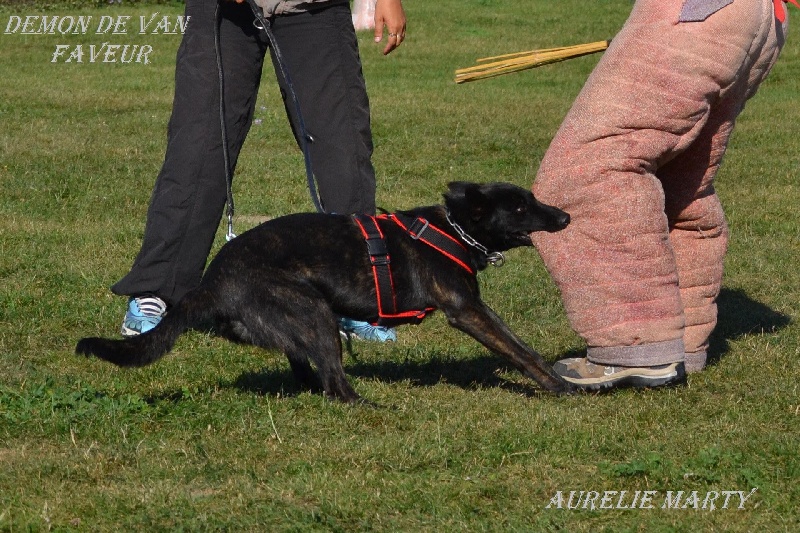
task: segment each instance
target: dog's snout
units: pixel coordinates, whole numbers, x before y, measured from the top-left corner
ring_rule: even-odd
[[[570,224],[571,220],[571,216],[565,211],[555,206],[536,201],[537,206],[541,219],[545,226],[545,230],[550,232],[562,230]]]

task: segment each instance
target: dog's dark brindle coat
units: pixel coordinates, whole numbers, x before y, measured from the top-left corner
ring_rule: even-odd
[[[172,308],[157,327],[145,334],[122,340],[84,338],[75,347],[78,354],[93,355],[124,367],[149,365],[171,350],[177,338],[187,329],[212,326],[215,333],[231,340],[285,352],[296,379],[302,384],[341,401],[351,402],[360,398],[347,381],[342,365],[342,346],[337,323],[338,316],[373,322],[378,318],[375,284],[363,236],[350,216],[308,213],[284,216],[259,225],[226,244],[210,264],[199,286]],[[431,247],[413,239],[392,221],[381,221],[391,262],[399,309],[437,308],[444,313],[452,326],[466,332],[488,348],[508,359],[517,369],[549,391],[562,392],[572,390],[535,351],[518,338],[480,298],[477,278]],[[439,228],[461,240],[445,213],[449,209],[451,219],[490,251],[502,251],[532,244],[529,234],[535,231],[557,231],[567,226],[570,217],[561,210],[541,203],[526,189],[503,183],[481,185],[454,181],[445,195],[445,206],[422,207],[402,212],[409,216],[422,216]],[[486,254],[466,244],[475,272],[488,266]]]

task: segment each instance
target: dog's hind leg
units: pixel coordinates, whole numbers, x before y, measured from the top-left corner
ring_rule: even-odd
[[[278,349],[287,356],[294,378],[299,385],[317,393],[321,393],[325,391],[317,373],[310,363],[309,350],[306,344],[312,341],[313,335],[305,335],[306,330],[287,320],[283,320],[279,312],[275,312],[268,317],[251,315],[236,321],[232,330],[234,334],[224,336],[268,350]],[[268,323],[269,327],[264,326]]]
[[[286,354],[296,380],[314,391],[323,391],[328,396],[344,402],[354,402],[360,398],[348,382],[342,366],[342,349],[336,317],[323,296],[310,287],[293,284],[283,284],[272,278],[269,285],[260,291],[252,286],[246,295],[240,293],[235,306],[230,329],[235,332],[239,340],[267,349],[278,349]],[[315,373],[311,363],[317,368]]]
[[[348,403],[355,402],[360,398],[348,381],[342,365],[342,345],[336,316],[321,297],[318,301],[308,301],[306,311],[304,315],[302,332],[296,329],[299,333],[285,351],[290,362],[304,360],[308,365],[308,359],[314,364],[326,396]],[[297,325],[291,319],[286,326]]]
[[[359,400],[359,396],[349,384],[342,365],[342,348],[337,323],[333,314],[326,308],[324,313],[320,308],[324,303],[320,302],[313,315],[307,317],[303,322],[304,328],[298,331],[296,323],[290,324],[298,334],[289,340],[284,349],[297,379],[302,380],[304,376],[312,378],[319,388],[320,384],[326,396],[348,403]],[[316,366],[317,372],[315,376],[309,363],[309,359]]]
[[[360,398],[348,381],[343,369],[339,356],[330,351],[331,346],[318,346],[316,347],[310,347],[311,351],[310,356],[316,365],[325,395],[332,398],[347,403],[357,402]],[[339,339],[333,338],[339,344],[338,349],[341,354],[341,345]],[[336,334],[338,338],[338,330]]]
[[[318,375],[310,364],[308,358],[305,354],[298,351],[291,350],[287,350],[286,353],[293,374],[297,382],[315,393],[322,393],[324,390]]]

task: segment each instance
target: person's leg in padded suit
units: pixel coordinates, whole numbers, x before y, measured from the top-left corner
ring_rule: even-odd
[[[567,379],[595,390],[623,384],[647,386],[662,385],[682,378],[687,351],[690,371],[703,367],[708,336],[716,323],[715,299],[719,291],[728,230],[712,183],[737,116],[773,64],[783,42],[784,28],[775,21],[772,0],[738,0],[695,22],[680,22],[684,0],[638,0],[622,31],[615,37],[576,100],[543,159],[532,190],[539,200],[565,209],[573,219],[568,229],[556,234],[534,234],[534,242],[558,286],[572,327],[587,342],[587,357],[556,363],[556,369]]]

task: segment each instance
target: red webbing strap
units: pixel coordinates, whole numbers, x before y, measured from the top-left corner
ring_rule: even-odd
[[[438,251],[472,274],[476,271],[471,265],[471,259],[468,251],[458,240],[421,217],[412,218],[396,213],[381,216],[392,220],[413,238],[430,246]]]
[[[375,217],[356,213],[353,217],[359,227],[366,241],[376,287],[379,320],[377,325],[389,325],[397,323],[420,321],[425,317],[427,313],[432,312],[435,308],[428,308],[424,310],[397,311],[396,293],[390,266],[391,262],[383,235]]]
[[[774,0],[774,5],[776,17],[781,23],[784,23],[786,19],[786,14],[784,6],[781,4],[789,2],[800,8],[800,3],[798,3],[798,0]]]
[[[396,313],[396,301],[394,297],[394,289],[390,266],[390,259],[383,235],[374,217],[369,215],[357,214],[352,216],[361,230],[366,242],[375,281],[377,296],[379,316]]]

